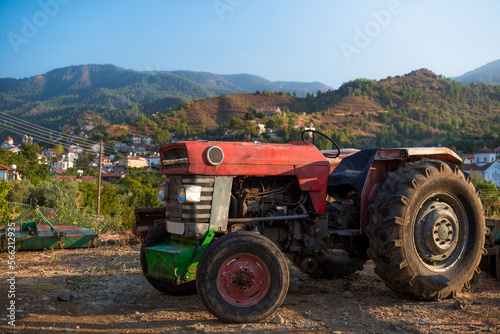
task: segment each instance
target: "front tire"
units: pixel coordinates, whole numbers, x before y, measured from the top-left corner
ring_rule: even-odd
[[[178,285],[168,282],[156,279],[148,276],[148,267],[145,252],[145,248],[152,247],[165,242],[170,236],[166,229],[166,222],[163,220],[155,225],[147,234],[141,246],[140,257],[141,269],[148,282],[156,289],[164,294],[173,295],[190,295],[196,293],[196,283],[192,281]]]
[[[289,283],[289,272],[284,258],[278,247],[266,237],[253,232],[239,231],[222,236],[210,245],[200,259],[197,271],[197,278],[196,283],[199,295],[206,308],[221,321],[233,323],[260,322],[275,313],[285,299]]]
[[[371,219],[367,231],[370,241],[368,253],[376,265],[376,272],[392,290],[405,297],[428,300],[445,298],[461,290],[471,280],[480,261],[483,250],[485,228],[482,204],[474,186],[456,166],[453,171],[448,164],[438,161],[420,161],[395,171],[378,190],[378,195],[374,203],[370,207]]]

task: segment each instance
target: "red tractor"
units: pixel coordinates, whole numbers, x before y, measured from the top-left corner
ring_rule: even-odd
[[[457,166],[462,160],[448,148],[426,148],[341,150],[333,140],[316,131],[305,131],[302,135],[303,141],[284,144],[271,144],[238,142],[182,141],[163,146],[160,150],[162,170],[168,181],[158,187],[159,198],[165,202],[164,219],[152,227],[144,240],[141,250],[141,264],[144,275],[153,287],[164,293],[175,295],[198,293],[205,307],[219,319],[226,322],[257,322],[271,316],[284,301],[289,283],[289,274],[284,254],[302,271],[317,278],[335,278],[349,275],[360,269],[369,258],[376,264],[376,272],[392,290],[403,297],[425,300],[446,298],[462,289],[473,277],[484,250],[485,224],[482,205],[475,187]],[[332,141],[334,150],[320,151],[313,144],[318,137]]]

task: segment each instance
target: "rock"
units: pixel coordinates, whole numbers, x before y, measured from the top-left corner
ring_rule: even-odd
[[[275,324],[281,325],[285,324],[285,321],[281,315],[277,314],[276,315],[272,321]]]
[[[71,300],[71,294],[68,292],[59,292],[56,298],[57,298],[58,301],[67,301]]]
[[[199,323],[195,323],[195,324],[187,326],[188,331],[189,330],[192,330],[199,331],[204,329],[206,327],[203,324]]]
[[[399,332],[403,331],[404,327],[405,327],[404,324],[392,322],[390,325],[391,325],[391,328],[397,332]]]
[[[347,299],[352,299],[353,297],[352,293],[349,291],[347,290],[343,292],[343,297]]]
[[[457,300],[453,305],[454,308],[458,310],[465,310],[463,311],[467,310],[468,307],[466,303],[461,301]]]

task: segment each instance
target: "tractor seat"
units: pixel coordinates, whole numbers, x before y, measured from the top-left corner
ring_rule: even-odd
[[[335,169],[328,177],[327,189],[327,193],[334,198],[338,197],[343,198],[349,197],[355,190],[355,196],[360,197],[367,176],[372,162],[379,149],[377,148],[371,148],[362,150],[343,159]]]

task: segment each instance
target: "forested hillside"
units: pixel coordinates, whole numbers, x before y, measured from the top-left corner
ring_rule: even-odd
[[[275,130],[279,137],[273,141],[283,141],[298,139],[299,127],[312,126],[330,135],[346,147],[370,147],[431,146],[444,145],[471,152],[485,144],[495,147],[500,145],[500,87],[484,84],[463,85],[455,81],[436,75],[425,68],[403,76],[391,77],[378,81],[359,79],[345,83],[337,90],[299,98],[283,93],[257,92],[253,94],[238,94],[216,97],[187,103],[173,110],[158,113],[155,117],[144,117],[136,125],[154,129],[158,134],[162,131],[176,132],[179,137],[194,136],[210,138],[220,136],[224,128],[239,131],[239,140],[257,139],[256,132],[251,129],[257,123],[265,124],[268,129]],[[282,115],[266,116],[259,112],[260,107],[278,106],[283,111]],[[264,134],[259,140],[271,140],[269,134]]]
[[[124,70],[111,65],[72,66],[50,72],[45,75],[21,80],[0,79],[0,110],[10,114],[57,130],[80,131],[87,125],[96,126],[88,136],[107,141],[126,139],[132,132],[152,136],[159,143],[165,143],[173,139],[198,138],[233,140],[285,141],[299,139],[300,128],[311,126],[332,136],[344,147],[384,147],[444,145],[471,152],[485,144],[491,147],[500,146],[500,86],[484,84],[463,85],[453,80],[439,76],[426,69],[417,70],[403,76],[389,77],[380,81],[357,79],[343,84],[339,89],[323,92],[307,93],[304,99],[293,92],[258,90],[251,93],[228,94],[216,92],[215,87],[227,92],[245,85],[245,79],[239,75],[216,75],[208,73],[183,71],[146,73]],[[259,111],[264,107],[279,107],[282,113],[270,116]],[[258,136],[255,126],[264,123],[266,132]],[[264,79],[253,76],[246,76],[255,86]],[[7,123],[1,130],[0,136],[10,135]],[[211,93],[212,97],[200,98]]]
[[[259,89],[278,90],[288,90],[302,96],[321,90],[326,91],[331,87],[318,83],[289,83],[287,87],[256,76],[244,74],[234,76],[228,75],[224,76],[202,72],[178,71],[173,72],[163,71],[142,72],[124,69],[113,65],[93,65],[71,66],[50,71],[42,75],[22,79],[0,78],[0,110],[27,120],[52,128],[83,126],[89,123],[120,123],[140,116],[145,108],[154,112],[161,110],[170,109],[193,99],[199,99],[242,92],[252,92]]]

